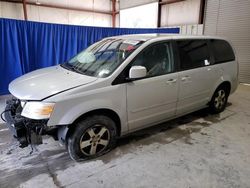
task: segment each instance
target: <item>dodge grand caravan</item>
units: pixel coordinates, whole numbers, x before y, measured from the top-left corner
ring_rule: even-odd
[[[230,43],[224,39],[215,37],[201,36],[165,35],[155,34],[153,35],[131,35],[106,38],[92,45],[65,63],[55,66],[34,71],[12,81],[9,86],[9,90],[14,98],[8,101],[3,114],[9,128],[20,143],[20,147],[42,143],[42,135],[50,135],[65,144],[71,158],[77,161],[99,156],[110,150],[115,144],[117,138],[131,132],[169,120],[203,108],[208,107],[212,113],[220,113],[225,109],[228,96],[236,90],[238,83],[238,64]]]

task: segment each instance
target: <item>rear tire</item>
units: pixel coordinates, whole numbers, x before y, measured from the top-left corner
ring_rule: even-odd
[[[69,154],[72,159],[76,161],[80,161],[95,158],[104,154],[111,150],[115,146],[117,134],[117,130],[114,121],[108,117],[103,115],[94,115],[87,118],[77,123],[75,129],[72,134],[68,138],[67,143],[67,147]]]
[[[221,87],[217,88],[210,102],[209,108],[210,108],[211,113],[216,114],[220,113],[220,112],[224,111],[227,104],[229,93],[228,89],[224,86],[219,86]]]

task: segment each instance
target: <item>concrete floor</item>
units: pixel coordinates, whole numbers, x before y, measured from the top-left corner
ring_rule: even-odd
[[[0,188],[23,187],[34,187],[38,188],[51,187],[105,187],[109,188],[116,187],[124,187],[128,188],[137,187],[204,187],[240,187],[245,188],[250,187],[250,86],[240,85],[236,93],[229,98],[229,103],[227,109],[219,115],[210,115],[204,110],[183,117],[136,133],[118,141],[118,146],[111,152],[95,160],[79,163],[73,162],[68,156],[67,152],[56,142],[49,138],[44,139],[45,144],[39,146],[37,151],[29,156],[30,148],[21,149],[17,147],[17,143],[11,137],[8,130],[4,126],[0,126]]]

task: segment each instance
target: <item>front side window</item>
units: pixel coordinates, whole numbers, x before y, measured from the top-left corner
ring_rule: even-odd
[[[67,62],[62,65],[63,67],[79,73],[91,76],[99,77],[103,78],[108,76],[112,74],[132,52],[140,46],[144,41],[135,40],[115,39],[107,39],[98,42],[92,45],[83,51],[78,54]]]
[[[206,40],[184,40],[182,41],[177,41],[177,45],[179,52],[180,62],[180,66],[181,70],[186,70],[201,67],[210,65],[210,56],[208,46]]]
[[[211,41],[211,45],[214,56],[215,64],[231,61],[233,61],[235,60],[235,56],[232,48],[229,43],[223,40],[218,40],[212,39]]]
[[[138,65],[146,67],[147,71],[147,77],[150,77],[162,75],[172,72],[173,72],[174,68],[173,64],[172,49],[170,43],[166,42],[167,43],[162,43],[151,45],[153,46],[148,47],[144,50],[138,55],[136,57],[133,61],[131,65],[131,66],[135,66]]]

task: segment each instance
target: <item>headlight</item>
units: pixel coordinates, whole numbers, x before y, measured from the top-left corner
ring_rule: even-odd
[[[51,103],[35,102],[27,102],[24,106],[21,115],[28,118],[33,119],[39,120],[40,119],[48,119],[50,116],[53,110],[55,103]]]
[[[21,107],[23,108],[26,102],[25,101],[21,101]]]

